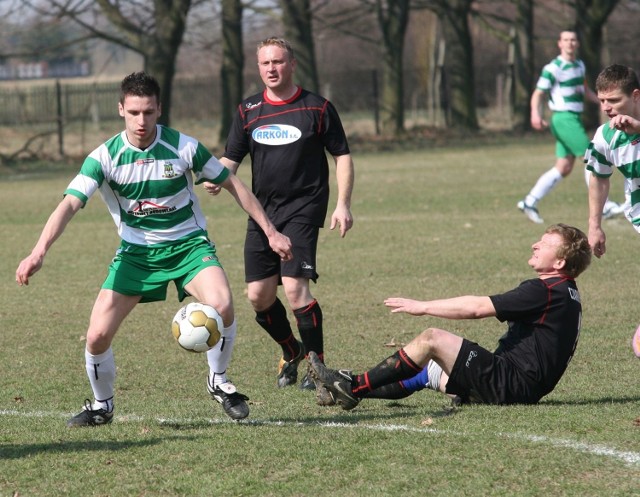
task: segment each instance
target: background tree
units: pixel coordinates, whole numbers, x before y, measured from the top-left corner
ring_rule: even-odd
[[[593,90],[597,76],[602,69],[601,65],[601,55],[603,36],[603,28],[609,16],[617,6],[619,0],[574,0],[576,25],[576,32],[580,41],[580,57],[585,63],[587,75],[587,83]],[[594,105],[586,105],[584,115],[585,125],[589,128],[595,128],[599,123],[599,108]]]
[[[383,56],[382,85],[381,117],[382,129],[397,135],[404,132],[404,79],[403,75],[404,67],[404,43],[409,16],[410,0],[375,0],[375,10],[381,31]]]
[[[70,18],[94,37],[100,38],[125,47],[142,55],[144,62],[144,70],[157,78],[162,88],[161,96],[162,114],[160,122],[168,125],[170,121],[171,99],[177,56],[186,27],[187,16],[193,0],[155,0],[151,3],[134,0],[123,0],[115,2],[108,0],[79,0],[72,2],[57,0],[50,0],[46,8],[42,8],[40,2],[30,0],[25,3],[44,17]],[[109,26],[104,27],[103,19],[108,20]]]
[[[416,7],[426,7],[437,15],[446,45],[445,66],[446,85],[448,90],[448,107],[447,111],[449,124],[470,129],[478,129],[475,99],[475,92],[474,61],[472,39],[469,24],[469,17],[473,3],[472,0],[416,0]]]
[[[534,29],[533,0],[515,0],[516,8],[516,14],[513,26],[513,36],[512,40],[513,54],[512,66],[513,70],[513,94],[512,98],[513,118],[513,125],[515,129],[527,130],[531,129],[530,120],[530,98],[535,84],[534,79],[534,58],[533,37]]]
[[[221,22],[222,28],[222,61],[220,70],[221,92],[221,127],[219,133],[219,143],[224,143],[229,132],[234,114],[243,97],[244,80],[243,73],[245,59],[244,54],[242,21],[243,13],[242,0],[222,0],[221,4],[222,10]]]
[[[279,0],[279,4],[282,11],[282,23],[284,27],[285,38],[292,44],[297,61],[296,76],[297,82],[304,88],[313,92],[319,92],[319,86],[318,71],[316,62],[313,29],[313,22],[310,0]]]

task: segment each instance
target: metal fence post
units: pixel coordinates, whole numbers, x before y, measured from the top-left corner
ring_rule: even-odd
[[[63,124],[62,97],[62,93],[60,81],[56,79],[56,90],[57,112],[57,129],[58,139],[59,153],[61,157],[64,157],[64,147]]]

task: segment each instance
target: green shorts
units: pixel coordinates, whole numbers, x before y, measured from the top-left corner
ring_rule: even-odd
[[[553,112],[551,120],[551,131],[556,139],[556,158],[563,158],[568,156],[583,157],[590,142],[581,119],[581,114],[574,112],[564,111],[566,112]]]
[[[222,267],[217,257],[214,243],[204,236],[197,236],[175,244],[158,248],[139,246],[122,243],[110,265],[108,275],[102,286],[103,289],[109,289],[124,295],[142,295],[141,303],[166,300],[167,287],[172,280],[175,284],[180,302],[188,295],[184,288],[203,268],[210,266]]]

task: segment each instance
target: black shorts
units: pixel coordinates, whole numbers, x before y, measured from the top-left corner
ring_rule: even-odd
[[[316,257],[319,232],[320,227],[302,223],[291,222],[278,227],[279,231],[291,239],[293,259],[289,261],[281,261],[280,257],[270,248],[267,237],[261,229],[256,229],[249,225],[246,236],[244,248],[245,278],[246,283],[264,279],[277,274],[281,276],[306,278],[316,282],[319,275],[316,271]]]
[[[541,398],[523,377],[521,372],[505,359],[483,348],[476,343],[463,339],[463,343],[448,380],[445,393],[458,395],[465,402],[489,404],[535,404]]]

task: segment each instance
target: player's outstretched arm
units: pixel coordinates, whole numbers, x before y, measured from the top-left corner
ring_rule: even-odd
[[[42,231],[38,240],[31,253],[21,261],[16,271],[16,281],[20,286],[29,284],[29,278],[38,271],[42,267],[45,255],[51,246],[59,237],[63,232],[68,223],[76,213],[83,205],[82,201],[76,197],[68,194],[60,203],[50,216]]]
[[[271,249],[279,255],[282,260],[290,260],[292,256],[290,239],[278,231],[268,217],[257,199],[250,190],[235,174],[230,174],[225,181],[220,185],[232,194],[236,201],[251,218],[261,227],[268,239]]]
[[[386,299],[384,303],[387,307],[391,308],[393,313],[397,313],[402,312],[417,316],[426,315],[450,319],[476,319],[488,317],[496,315],[496,311],[492,301],[488,296],[461,296],[452,298],[427,301],[420,301],[397,297],[391,297]]]

